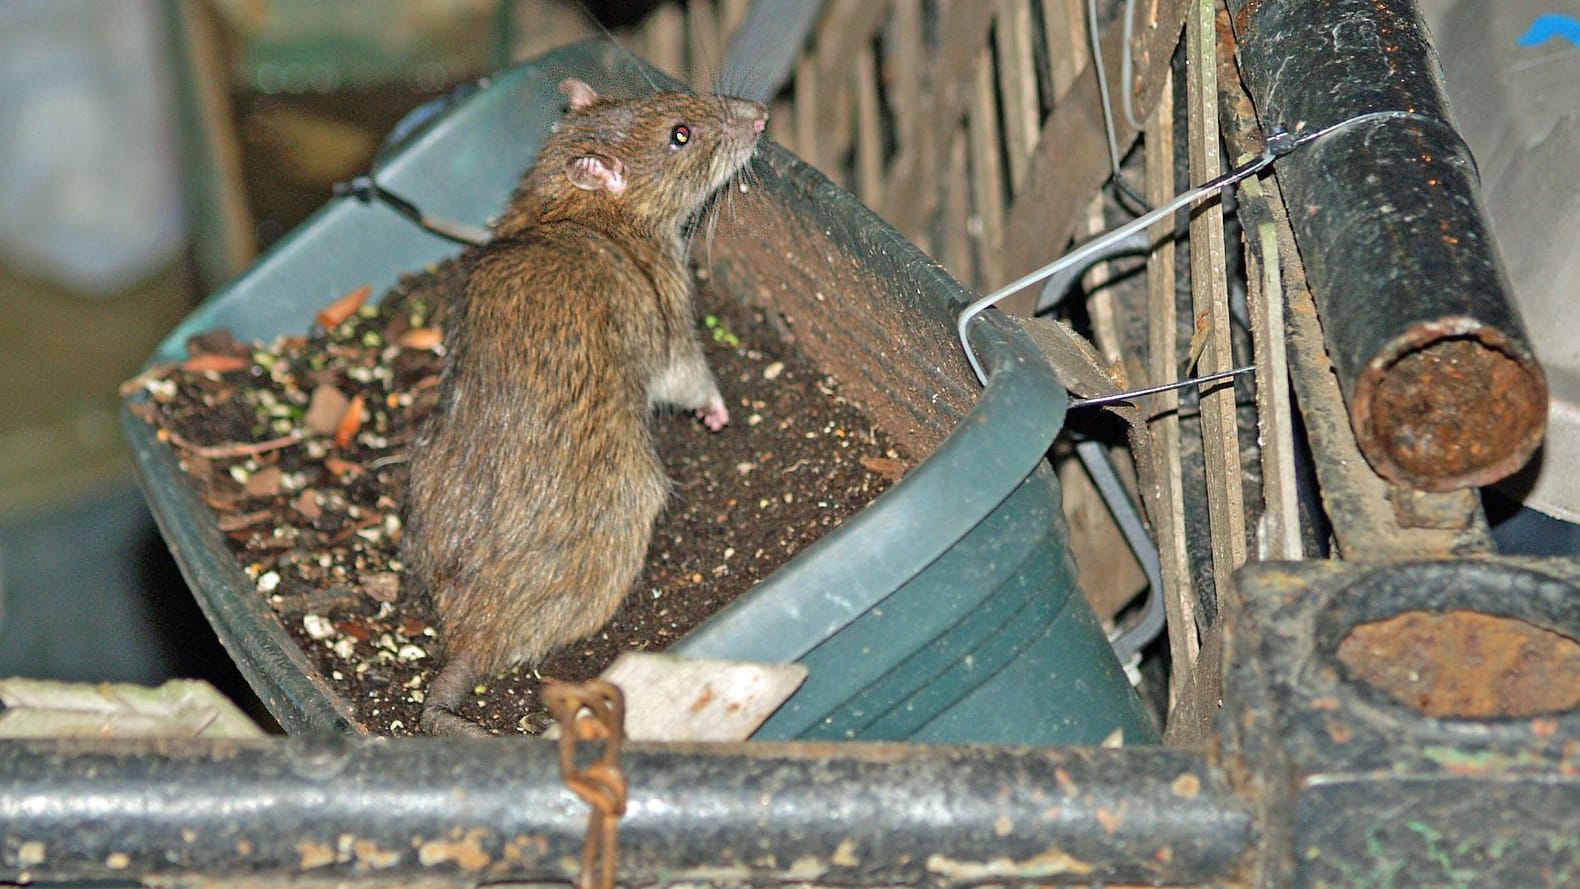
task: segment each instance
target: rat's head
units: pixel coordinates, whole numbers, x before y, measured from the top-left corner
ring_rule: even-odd
[[[585,206],[587,202],[660,230],[677,229],[750,160],[767,120],[767,109],[754,102],[730,97],[661,93],[637,99],[605,100],[581,80],[567,79],[559,85],[571,104],[546,145],[538,167],[539,185]]]

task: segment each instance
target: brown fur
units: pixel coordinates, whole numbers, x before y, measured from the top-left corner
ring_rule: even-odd
[[[429,688],[422,724],[429,733],[481,734],[482,729],[454,712],[476,680],[519,662],[534,664],[553,649],[596,632],[613,616],[641,570],[655,520],[667,499],[669,483],[652,445],[647,423],[654,406],[668,404],[695,411],[717,429],[728,415],[695,333],[692,287],[685,263],[682,229],[713,192],[748,162],[767,114],[761,107],[741,100],[664,94],[638,100],[604,101],[577,80],[561,84],[573,103],[496,226],[495,238],[473,260],[465,301],[446,340],[450,352],[438,406],[413,447],[403,552],[410,575],[433,595],[444,643],[445,667]],[[684,124],[691,138],[674,145],[674,127]]]

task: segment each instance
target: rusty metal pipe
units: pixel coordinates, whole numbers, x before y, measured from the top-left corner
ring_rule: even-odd
[[[1253,833],[1245,807],[1228,793],[1226,779],[1193,754],[1170,749],[968,748],[843,744],[685,746],[629,745],[621,756],[630,781],[627,811],[619,826],[619,885],[689,882],[812,882],[854,886],[1120,882],[1177,885],[1220,882],[1239,870]],[[0,742],[0,882],[115,880],[348,882],[473,885],[483,880],[567,881],[576,875],[586,830],[587,808],[562,784],[555,745],[540,741],[407,739],[398,741],[319,737],[240,742]]]
[[[1545,378],[1529,347],[1480,199],[1474,160],[1453,126],[1431,44],[1412,0],[1337,0],[1317,4],[1284,0],[1228,0],[1240,71],[1264,128],[1278,122],[1304,132],[1372,112],[1405,112],[1395,118],[1376,116],[1339,130],[1280,161],[1276,168],[1359,446],[1380,476],[1428,492],[1491,484],[1521,468],[1543,440],[1548,399]]]

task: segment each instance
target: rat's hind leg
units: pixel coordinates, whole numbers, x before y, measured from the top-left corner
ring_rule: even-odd
[[[692,411],[713,431],[720,431],[729,422],[729,415],[715,378],[707,364],[699,344],[693,340],[675,356],[670,364],[658,373],[649,385],[648,400],[650,406],[665,404]]]

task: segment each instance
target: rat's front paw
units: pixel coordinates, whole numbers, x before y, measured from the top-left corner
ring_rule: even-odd
[[[713,399],[708,406],[697,410],[696,415],[711,431],[718,432],[729,422],[729,411],[720,399]]]

